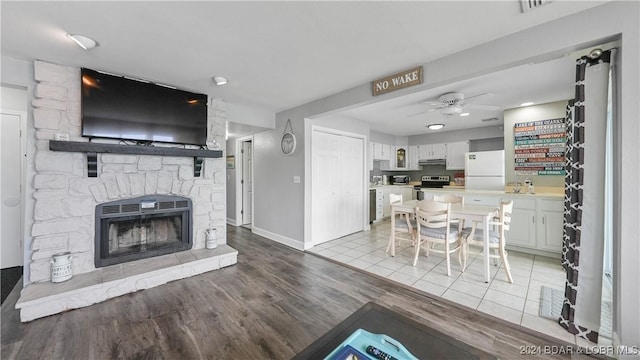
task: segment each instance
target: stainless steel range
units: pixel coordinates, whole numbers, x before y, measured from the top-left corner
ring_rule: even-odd
[[[421,185],[414,185],[414,197],[418,200],[424,200],[424,194],[421,190],[421,188],[443,188],[443,186],[450,184],[450,178],[448,175],[444,175],[436,176],[429,175],[425,176],[422,176],[421,181]]]
[[[421,181],[421,187],[424,188],[443,188],[443,186],[451,184],[450,183],[450,176],[446,175],[435,176],[431,176],[427,175],[428,176],[422,176]]]

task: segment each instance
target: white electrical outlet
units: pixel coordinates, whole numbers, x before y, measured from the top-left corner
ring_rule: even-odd
[[[301,180],[300,176],[294,176],[293,179],[293,183],[300,183],[301,181]]]

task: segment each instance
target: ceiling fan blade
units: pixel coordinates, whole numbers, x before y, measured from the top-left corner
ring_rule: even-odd
[[[500,110],[500,107],[495,105],[477,104],[466,104],[465,107],[466,108],[474,109],[485,110],[493,111]]]
[[[468,97],[465,97],[464,100],[465,101],[483,96],[489,95],[493,95],[490,93],[482,93]]]
[[[416,116],[425,114],[439,109],[435,108],[433,109],[431,109],[423,111],[406,116],[409,117],[414,117]]]

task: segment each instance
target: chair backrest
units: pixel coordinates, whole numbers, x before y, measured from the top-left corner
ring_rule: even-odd
[[[395,194],[391,193],[390,195],[389,193],[389,200],[390,204],[401,203],[402,201],[402,195],[400,194]]]
[[[416,211],[417,219],[420,225],[432,228],[439,228],[449,226],[450,214],[450,210],[451,206],[450,203],[445,203],[432,200],[419,200],[417,206]]]
[[[513,209],[513,200],[510,200],[506,201],[502,201],[501,203],[500,214],[500,221],[502,225],[503,231],[508,231],[510,226],[512,209]]]
[[[433,200],[439,202],[452,204],[459,203],[464,206],[464,200],[463,196],[456,195],[450,194],[441,194],[439,195],[433,195]]]

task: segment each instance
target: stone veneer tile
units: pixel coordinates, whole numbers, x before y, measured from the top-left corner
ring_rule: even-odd
[[[84,307],[118,296],[156,286],[172,281],[214,270],[237,263],[237,251],[226,245],[221,245],[215,250],[194,250],[190,251],[199,259],[159,269],[151,270],[130,276],[124,273],[119,278],[117,267],[102,268],[90,273],[77,275],[62,283],[48,283],[30,284],[23,291],[15,307],[20,310],[21,321],[25,322],[72,309]],[[172,254],[154,258],[176,257]]]

